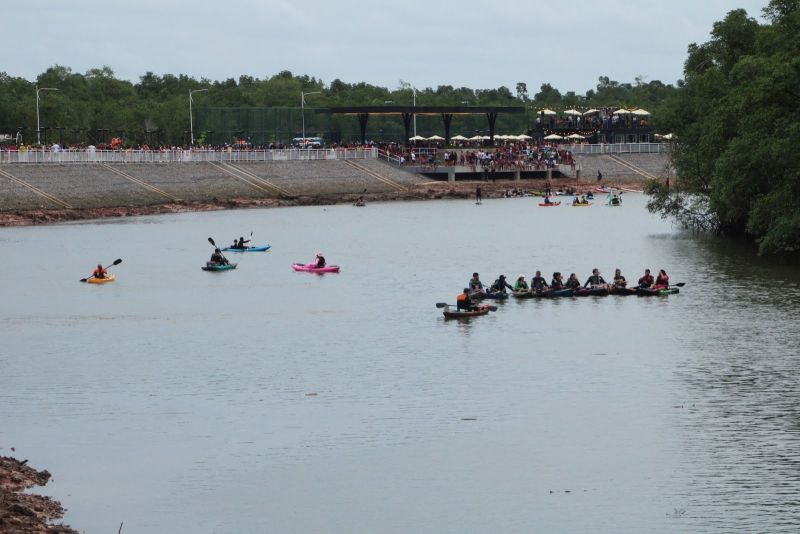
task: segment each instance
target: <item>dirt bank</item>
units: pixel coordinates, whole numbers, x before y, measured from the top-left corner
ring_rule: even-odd
[[[504,196],[506,191],[514,188],[526,191],[539,191],[543,184],[542,180],[522,180],[518,181],[484,182],[465,181],[453,182],[430,182],[416,186],[406,191],[357,195],[351,194],[302,196],[290,199],[253,199],[245,198],[220,201],[171,203],[143,206],[109,207],[105,208],[13,210],[0,213],[0,226],[20,226],[58,223],[63,222],[144,215],[208,211],[243,208],[253,208],[351,203],[361,196],[368,202],[407,200],[423,200],[449,198],[465,198],[474,197],[477,185],[481,186],[483,198],[496,198]],[[553,190],[570,187],[580,192],[586,192],[593,189],[593,185],[566,179],[553,179],[552,185]],[[624,187],[633,188],[641,188],[640,184],[625,181]],[[608,186],[615,187],[616,183],[604,182]]]
[[[26,464],[27,460],[20,461],[10,457],[0,456],[0,532],[20,534],[44,533],[53,534],[77,534],[76,530],[64,525],[50,525],[51,522],[62,517],[64,510],[61,504],[46,496],[22,493],[25,490],[35,486],[44,486],[52,476],[46,471],[38,471]]]

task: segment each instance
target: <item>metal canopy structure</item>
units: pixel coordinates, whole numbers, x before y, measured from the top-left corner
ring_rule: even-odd
[[[450,131],[453,115],[468,115],[485,114],[488,120],[490,141],[494,140],[496,119],[499,113],[525,113],[525,107],[497,106],[406,106],[384,105],[382,106],[359,106],[324,108],[315,109],[316,113],[347,115],[356,115],[359,121],[362,143],[366,143],[366,128],[370,115],[400,115],[403,120],[405,131],[405,139],[409,139],[411,124],[415,115],[440,115],[443,121],[446,144],[450,142]]]

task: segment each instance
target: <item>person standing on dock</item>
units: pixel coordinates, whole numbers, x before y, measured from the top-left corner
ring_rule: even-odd
[[[476,187],[476,204],[481,204],[482,202],[482,191],[480,185],[479,185],[477,186]]]

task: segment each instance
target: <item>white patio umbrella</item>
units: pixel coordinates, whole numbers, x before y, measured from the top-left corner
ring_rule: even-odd
[[[451,137],[451,140],[461,141],[465,141],[469,139],[459,134],[453,137]]]
[[[479,134],[468,139],[470,141],[482,141],[484,138],[481,136]]]
[[[601,112],[600,111],[600,110],[592,108],[592,109],[589,110],[583,113],[583,116]]]
[[[564,138],[563,137],[557,134],[551,134],[543,138],[546,140],[561,140]]]
[[[575,133],[572,134],[566,137],[568,139],[578,140],[579,139],[585,139],[585,137],[579,134]]]
[[[565,110],[564,113],[565,115],[578,116],[582,115],[583,114],[579,111],[575,109],[567,109],[569,110]]]
[[[432,141],[443,141],[444,139],[443,137],[436,135],[435,135],[428,137],[427,140]]]
[[[623,108],[621,108],[613,112],[613,114],[618,115],[626,115],[631,114],[631,112]]]
[[[650,114],[649,112],[643,109],[639,108],[632,111],[630,112],[634,115],[643,116],[649,116]]]
[[[542,109],[541,111],[540,109],[540,113],[546,115],[556,115],[556,112],[549,109]]]
[[[409,137],[409,141],[423,141],[427,140],[426,138],[422,136],[417,135],[410,138]]]
[[[495,139],[504,140],[508,139],[509,136],[502,134],[496,134],[494,137]]]
[[[528,135],[524,134],[521,134],[515,137],[520,140],[528,140],[532,139],[532,137]]]
[[[490,136],[486,135],[485,135],[480,138],[483,140],[489,140],[491,139]]]
[[[670,134],[663,135],[662,138],[665,139],[669,140],[676,139],[676,136],[672,133],[668,133]]]

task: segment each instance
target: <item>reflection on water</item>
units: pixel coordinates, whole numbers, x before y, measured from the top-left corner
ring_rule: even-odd
[[[120,523],[137,532],[362,532],[677,531],[681,532],[796,531],[800,522],[797,384],[800,306],[795,263],[754,258],[751,249],[680,233],[643,211],[644,200],[632,194],[623,209],[538,209],[532,199],[376,204],[360,210],[339,206],[186,214],[0,231],[0,243],[9,261],[0,280],[4,304],[0,309],[0,455],[13,446],[32,463],[56,473],[50,492],[69,508],[66,520],[86,532],[106,532]],[[489,282],[500,274],[576,272],[583,281],[596,265],[608,279],[617,266],[632,281],[646,268],[667,270],[673,282],[687,282],[680,294],[663,298],[619,297],[504,301],[488,316],[446,322],[434,303],[453,300],[475,269]],[[215,275],[199,270],[211,251],[206,237],[224,241],[250,231],[274,248],[267,254],[243,254],[237,271]],[[316,276],[290,271],[290,263],[311,258],[317,249],[343,268],[340,275]],[[96,263],[123,257],[116,283],[92,288],[78,282]]]

